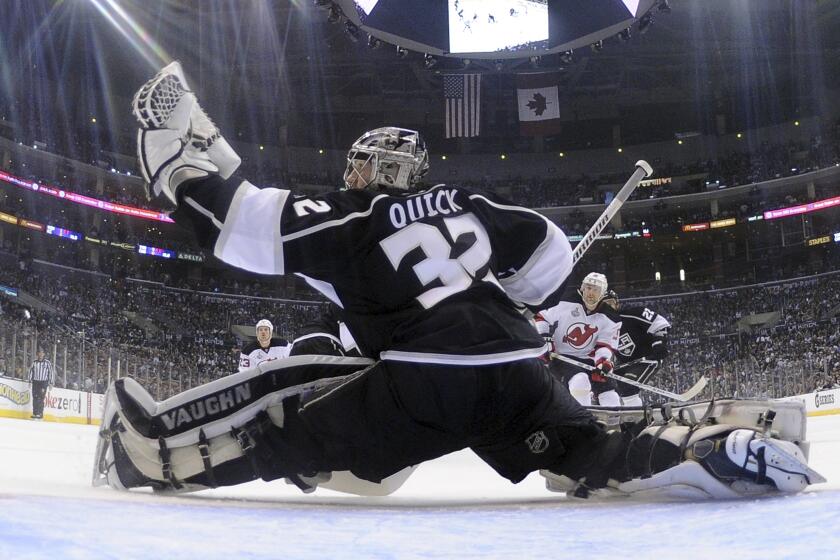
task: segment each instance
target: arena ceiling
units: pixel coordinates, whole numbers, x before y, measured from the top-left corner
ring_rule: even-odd
[[[349,39],[344,18],[330,24],[328,3],[309,0],[258,0],[246,3],[223,0],[65,0],[61,2],[35,0],[18,3],[0,24],[0,86],[8,114],[56,122],[55,111],[72,126],[77,114],[107,114],[113,130],[132,127],[124,104],[138,84],[166,60],[180,58],[207,104],[222,108],[219,118],[252,135],[280,128],[300,114],[324,129],[332,129],[332,116],[361,123],[386,121],[396,115],[408,115],[411,123],[432,122],[441,108],[443,73],[477,72],[487,76],[489,110],[500,109],[517,73],[554,69],[561,71],[561,86],[568,96],[597,107],[592,118],[610,117],[630,107],[650,108],[658,105],[693,105],[693,109],[716,104],[757,104],[759,112],[823,114],[833,102],[826,92],[840,88],[840,40],[834,30],[840,27],[840,5],[832,1],[762,0],[670,0],[670,14],[652,8],[653,22],[643,35],[635,23],[628,42],[609,37],[598,52],[587,47],[574,49],[573,61],[562,61],[557,53],[532,62],[529,58],[475,60],[452,57],[428,68],[422,53],[410,51],[402,58],[392,43],[371,50],[363,33],[357,43]],[[500,93],[491,100],[493,87]]]

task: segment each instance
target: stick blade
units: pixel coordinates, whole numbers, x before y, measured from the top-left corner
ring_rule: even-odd
[[[694,399],[698,395],[704,390],[708,383],[708,378],[704,375],[690,388],[685,392],[680,395],[687,401]]]

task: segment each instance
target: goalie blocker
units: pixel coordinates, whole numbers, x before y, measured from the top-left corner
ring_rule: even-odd
[[[302,356],[267,363],[190,390],[159,404],[137,383],[128,377],[117,381],[108,389],[94,472],[94,484],[123,489],[147,486],[159,491],[181,492],[242,483],[259,478],[270,480],[284,478],[307,493],[320,486],[361,495],[386,495],[397,489],[414,469],[406,468],[387,477],[358,477],[342,471],[341,461],[330,455],[319,442],[312,440],[300,413],[309,405],[345,389],[370,371],[374,362],[361,358]],[[730,498],[780,492],[797,492],[824,479],[808,467],[804,408],[798,403],[772,403],[760,401],[723,401],[656,409],[600,409],[595,412],[601,421],[614,423],[616,415],[622,429],[607,433],[592,450],[594,457],[559,463],[557,468],[541,469],[548,488],[578,497],[623,495]],[[534,450],[541,447],[538,434],[521,443]]]

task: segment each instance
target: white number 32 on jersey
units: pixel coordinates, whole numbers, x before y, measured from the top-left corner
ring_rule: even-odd
[[[492,251],[487,232],[473,213],[467,213],[463,215],[444,219],[444,225],[451,238],[456,241],[461,235],[472,233],[475,237],[475,242],[455,259],[451,258],[452,246],[438,227],[424,223],[416,222],[398,231],[380,242],[380,244],[394,269],[398,270],[404,257],[419,246],[426,257],[413,266],[413,271],[424,287],[437,278],[443,285],[428,289],[416,298],[424,308],[430,308],[445,298],[468,288],[474,281],[478,272],[488,264]],[[492,272],[488,271],[481,280],[499,284]]]

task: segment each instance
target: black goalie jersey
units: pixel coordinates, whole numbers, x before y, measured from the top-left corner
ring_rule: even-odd
[[[260,189],[249,183],[215,177],[188,186],[176,219],[191,218],[201,239],[212,246],[216,257],[232,265],[262,274],[297,274],[335,303],[364,355],[390,360],[448,364],[490,364],[540,356],[545,350],[544,342],[530,323],[517,310],[513,302],[521,302],[535,311],[556,304],[572,267],[571,246],[562,231],[539,213],[462,189],[440,185],[419,193],[398,194],[361,190],[335,192],[313,197],[294,197],[289,191],[272,188]]]

